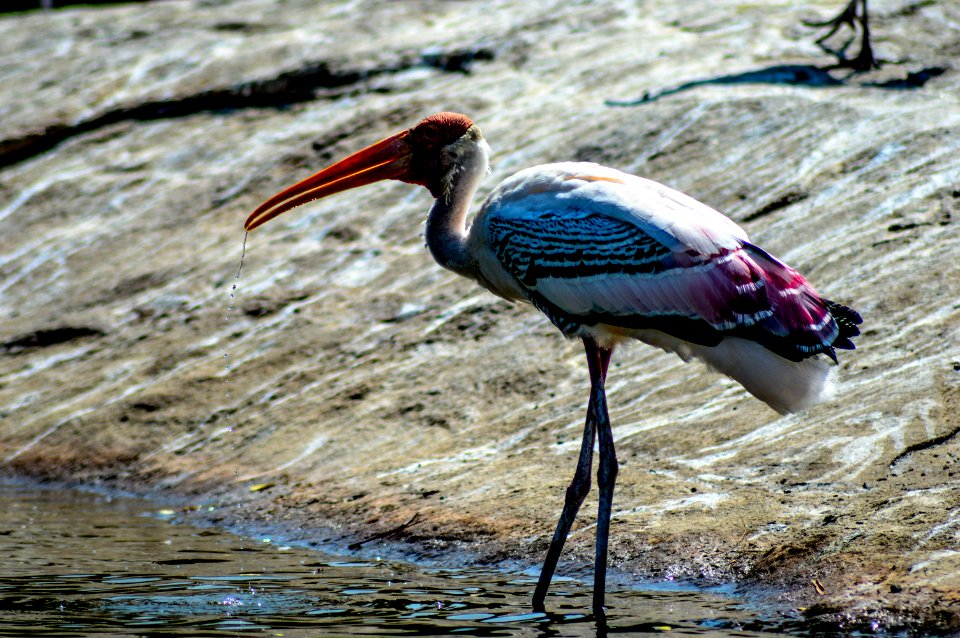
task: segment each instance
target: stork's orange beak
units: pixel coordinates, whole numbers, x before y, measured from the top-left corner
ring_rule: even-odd
[[[412,150],[407,140],[410,131],[404,131],[361,150],[278,193],[259,206],[245,221],[245,230],[250,231],[285,212],[308,202],[350,189],[386,179],[399,179],[408,174]]]

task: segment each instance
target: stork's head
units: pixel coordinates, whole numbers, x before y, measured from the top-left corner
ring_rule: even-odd
[[[427,117],[411,128],[396,134],[359,151],[278,193],[259,206],[246,220],[245,227],[248,231],[291,209],[308,202],[350,189],[386,179],[394,179],[425,186],[435,198],[448,197],[460,174],[481,175],[487,168],[488,148],[478,127],[466,116],[458,113],[442,112]]]

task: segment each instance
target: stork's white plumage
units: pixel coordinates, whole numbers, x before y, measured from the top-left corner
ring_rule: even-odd
[[[536,609],[541,607],[571,524],[589,488],[594,439],[599,436],[598,484],[600,492],[593,610],[602,615],[608,530],[617,465],[603,386],[612,349],[623,340],[636,339],[687,358],[697,358],[741,383],[750,393],[780,412],[795,412],[829,395],[830,360],[836,361],[835,348],[852,349],[861,319],[855,311],[822,298],[799,273],[749,242],[746,232],[727,217],[688,196],[652,181],[591,163],[556,163],[526,169],[501,182],[491,193],[468,229],[468,205],[488,167],[489,149],[478,127],[464,115],[442,112],[337,163],[272,197],[251,214],[245,225],[248,230],[306,202],[383,179],[397,179],[427,187],[435,199],[426,224],[426,242],[438,264],[474,280],[504,299],[529,302],[543,312],[566,336],[583,340],[591,377],[591,393],[579,462],[533,598]]]

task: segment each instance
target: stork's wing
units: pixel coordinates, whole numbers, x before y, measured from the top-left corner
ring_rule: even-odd
[[[840,334],[826,304],[799,273],[747,242],[745,233],[730,220],[695,200],[655,183],[607,169],[597,175],[595,165],[567,164],[537,167],[554,171],[551,181],[535,181],[522,189],[506,181],[488,202],[480,219],[487,243],[501,267],[513,276],[529,298],[564,331],[573,334],[575,326],[605,324],[627,328],[655,328],[701,345],[716,345],[726,333],[747,337],[794,361],[829,349]]]

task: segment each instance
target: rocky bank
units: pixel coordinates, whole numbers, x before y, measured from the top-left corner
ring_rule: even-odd
[[[835,14],[841,2],[592,2],[170,0],[0,14],[0,342],[0,471],[171,496],[203,507],[207,520],[280,526],[291,536],[342,547],[384,534],[411,556],[539,563],[575,464],[587,392],[582,352],[529,307],[511,306],[435,265],[424,248],[421,227],[430,199],[419,189],[393,182],[343,194],[288,214],[250,235],[238,279],[245,215],[274,191],[439,109],[463,111],[480,124],[494,151],[493,174],[478,195],[523,166],[568,159],[597,161],[664,182],[729,214],[761,245],[803,272],[825,296],[860,309],[865,321],[856,352],[842,353],[837,398],[798,415],[779,416],[724,378],[643,345],[619,353],[607,387],[621,464],[610,555],[619,580],[689,579],[696,583],[735,582],[777,606],[835,626],[948,632],[960,629],[960,124],[960,5],[948,0],[875,0],[871,25],[884,69],[857,77],[835,69],[800,21]],[[593,536],[590,498],[566,552],[574,564],[590,565]]]

